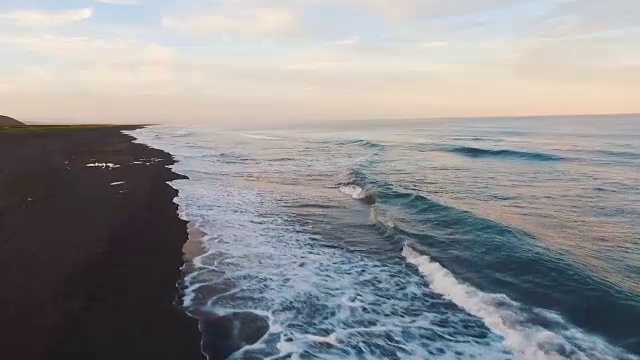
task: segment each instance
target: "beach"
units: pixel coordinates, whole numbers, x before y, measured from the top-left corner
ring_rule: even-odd
[[[640,360],[640,312],[638,170],[640,147],[637,117],[610,117],[542,118],[517,123],[504,119],[451,119],[444,123],[413,120],[353,125],[327,124],[308,129],[294,128],[238,129],[222,126],[189,127],[170,125],[117,127],[73,126],[0,129],[0,359],[173,359],[186,360],[315,358],[322,359],[568,359]]]
[[[181,278],[182,248],[187,238],[187,224],[178,218],[173,200],[178,193],[166,183],[180,177],[167,168],[174,161],[168,153],[131,142],[133,138],[120,132],[137,127],[72,127],[0,129],[0,332],[0,359],[202,359],[197,321],[186,315],[175,303],[178,293],[176,284]]]

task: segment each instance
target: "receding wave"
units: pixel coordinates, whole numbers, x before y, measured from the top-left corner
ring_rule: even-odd
[[[459,147],[450,147],[443,150],[446,151],[468,157],[474,158],[493,157],[510,158],[543,161],[559,161],[565,159],[562,157],[557,155],[538,152],[522,151],[507,149],[488,149],[464,146]]]
[[[225,153],[219,153],[217,156],[224,161],[228,163],[236,163],[240,164],[245,163],[245,164],[252,163],[256,163],[256,159],[252,159],[245,155],[240,153],[234,152],[229,152]]]

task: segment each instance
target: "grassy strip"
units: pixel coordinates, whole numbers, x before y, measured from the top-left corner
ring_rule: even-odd
[[[0,126],[0,133],[7,132],[13,133],[28,132],[41,132],[60,131],[64,130],[68,131],[81,130],[86,130],[102,128],[117,127],[127,127],[125,126],[111,125],[105,124],[103,125],[35,125],[13,126]]]

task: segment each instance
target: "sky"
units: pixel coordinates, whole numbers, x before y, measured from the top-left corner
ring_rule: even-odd
[[[175,0],[0,0],[0,112],[24,120],[41,121],[206,123],[232,121],[331,120],[476,116],[509,116],[547,114],[640,113],[640,0]]]

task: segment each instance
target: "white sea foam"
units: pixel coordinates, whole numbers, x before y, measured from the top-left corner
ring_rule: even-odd
[[[121,185],[125,183],[124,181],[119,181],[121,182],[114,182],[110,184],[112,186],[116,186]]]
[[[339,191],[343,193],[350,196],[354,199],[356,199],[360,200],[366,198],[367,194],[367,191],[358,186],[354,185],[347,185],[339,187]]]
[[[567,323],[557,314],[550,311],[539,309],[535,310],[536,315],[545,318],[547,323],[554,324],[555,329],[550,330],[534,324],[528,321],[523,306],[503,295],[486,293],[457,280],[452,273],[436,262],[405,244],[403,254],[409,263],[416,265],[433,290],[451,301],[469,313],[478,317],[491,329],[504,337],[504,344],[522,359],[531,360],[547,359],[552,360],[571,360],[596,359],[600,360],[629,359],[635,359],[632,355],[626,354],[621,350],[613,347],[600,338],[585,333]]]
[[[246,165],[226,161],[215,151],[196,149],[181,144],[189,138],[174,139],[161,136],[163,132],[150,127],[133,133],[139,140],[177,155],[174,171],[189,176],[189,180],[176,180],[171,185],[179,190],[178,203],[181,217],[188,220],[206,234],[203,238],[206,253],[193,260],[195,270],[186,275],[184,305],[188,308],[220,314],[241,311],[251,311],[266,317],[270,324],[270,330],[257,344],[244,348],[234,358],[252,357],[265,358],[290,355],[294,359],[312,353],[323,359],[374,359],[394,357],[405,359],[511,359],[498,338],[479,321],[463,311],[452,311],[441,306],[441,300],[429,294],[420,277],[407,270],[399,256],[395,265],[333,247],[322,247],[309,230],[286,216],[278,204],[278,198],[268,190],[256,188],[233,177],[235,173],[245,169]]]
[[[241,133],[240,136],[247,138],[263,140],[282,140],[282,138],[270,136],[263,135],[257,134],[253,134]]]
[[[91,164],[87,164],[86,167],[96,167],[105,169],[109,168],[108,169],[118,168],[121,166],[111,163],[89,163]]]
[[[150,159],[141,159],[137,161],[134,161],[130,164],[141,165],[149,165],[163,160],[161,159],[156,158],[152,158]]]

